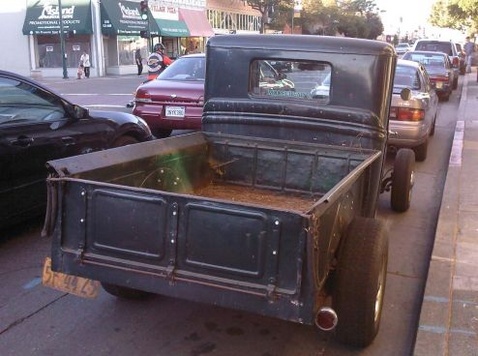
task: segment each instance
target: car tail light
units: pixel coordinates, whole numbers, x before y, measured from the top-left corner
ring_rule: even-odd
[[[415,122],[424,120],[425,114],[424,110],[422,109],[411,108],[405,107],[391,107],[390,112],[390,116],[389,114],[390,119],[401,121],[415,121]]]
[[[446,75],[442,76],[438,76],[434,78],[435,82],[448,82],[450,81],[450,77],[448,73]]]
[[[137,91],[135,94],[135,101],[138,102],[147,103],[151,103],[152,101],[152,100],[149,93],[145,91]]]
[[[455,56],[454,58],[453,56],[453,60],[452,62],[453,66],[458,66],[459,64],[459,58]]]

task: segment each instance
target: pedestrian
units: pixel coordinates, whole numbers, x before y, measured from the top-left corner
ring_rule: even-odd
[[[143,69],[143,65],[142,61],[143,61],[139,47],[135,52],[135,60],[137,67],[137,72],[138,76],[142,74]]]
[[[161,43],[156,43],[153,48],[153,53],[150,54],[147,61],[148,72],[148,76],[147,81],[155,79],[161,72],[163,70],[173,62],[164,52],[166,47]]]
[[[464,45],[465,58],[466,68],[466,73],[471,73],[472,56],[475,49],[475,45],[474,43],[470,41],[470,37],[468,35],[466,38],[466,42]]]
[[[82,59],[81,61],[80,59],[79,64],[77,70],[77,79],[82,79],[82,77],[84,73],[84,67]]]
[[[80,57],[80,63],[82,63],[84,71],[85,78],[89,78],[90,76],[90,60],[89,55],[85,50],[81,56]]]

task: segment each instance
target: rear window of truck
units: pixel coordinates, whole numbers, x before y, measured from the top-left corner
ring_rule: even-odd
[[[251,62],[249,73],[250,80],[249,81],[250,94],[254,96],[264,97],[281,100],[311,100],[321,104],[329,104],[331,89],[331,67],[329,63],[313,61],[282,60],[265,60],[259,59]]]

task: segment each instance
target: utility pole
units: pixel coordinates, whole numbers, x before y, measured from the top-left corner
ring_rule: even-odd
[[[67,53],[66,55],[65,49],[64,34],[62,16],[62,9],[61,0],[58,0],[59,11],[60,31],[60,44],[62,60],[63,74],[63,79],[68,79],[68,75],[66,59]]]

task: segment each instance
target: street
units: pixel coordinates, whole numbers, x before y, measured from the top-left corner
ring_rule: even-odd
[[[49,289],[41,286],[41,271],[45,257],[49,255],[50,241],[40,236],[42,224],[41,219],[22,226],[0,232],[0,283],[2,290],[0,297],[0,355],[208,355],[256,355],[260,356],[289,355],[412,355],[425,284],[453,137],[461,90],[461,79],[458,89],[453,92],[449,102],[440,103],[435,135],[430,139],[428,160],[416,164],[416,178],[411,206],[406,213],[394,213],[390,207],[390,193],[381,194],[378,217],[386,222],[390,232],[389,260],[384,310],[379,334],[372,345],[363,350],[350,348],[337,343],[331,335],[318,332],[315,328],[231,310],[158,296],[141,301],[127,301],[117,299],[102,291],[97,299],[84,299]],[[82,79],[47,79],[45,83],[74,102],[94,108],[130,111],[125,105],[132,97],[132,93],[142,79],[135,76]]]

